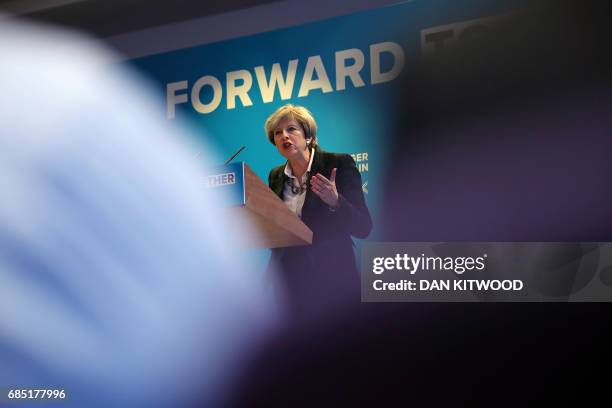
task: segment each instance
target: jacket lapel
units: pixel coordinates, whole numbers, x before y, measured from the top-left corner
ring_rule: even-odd
[[[323,154],[324,152],[317,147],[315,150],[315,154],[312,165],[310,173],[310,177],[312,177],[318,173],[324,173],[324,165]],[[310,179],[308,183],[309,188],[308,188],[302,210],[302,219],[308,212],[310,207],[316,204],[317,200],[316,194],[310,190]]]
[[[284,172],[284,166],[282,166],[278,172],[278,173],[272,185],[272,190],[279,198],[283,199],[283,192],[284,186],[288,178]]]

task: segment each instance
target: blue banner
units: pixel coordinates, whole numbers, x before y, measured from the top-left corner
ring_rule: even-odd
[[[457,40],[468,26],[487,24],[487,20],[508,12],[525,1],[484,2],[475,0],[457,1],[434,1],[416,0],[390,6],[271,32],[144,57],[129,62],[159,84],[159,96],[164,102],[165,112],[159,112],[172,121],[186,121],[195,126],[197,133],[224,156],[229,156],[241,145],[247,146],[241,157],[265,182],[271,168],[285,162],[274,146],[268,142],[263,127],[266,118],[281,105],[291,103],[306,106],[317,119],[319,144],[325,150],[352,154],[362,175],[364,192],[374,220],[374,231],[370,238],[377,238],[376,223],[380,180],[384,172],[389,146],[389,109],[397,77],[403,67],[425,50],[443,46]]]

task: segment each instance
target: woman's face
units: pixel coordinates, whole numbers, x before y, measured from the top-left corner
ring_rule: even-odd
[[[305,133],[301,125],[296,120],[291,117],[286,117],[281,120],[274,129],[274,142],[278,150],[282,156],[288,159],[294,158],[298,155],[303,155],[307,148]]]

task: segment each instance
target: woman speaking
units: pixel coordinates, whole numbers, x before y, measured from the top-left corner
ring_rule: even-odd
[[[275,111],[265,122],[265,129],[268,139],[285,159],[286,163],[271,170],[269,177],[269,186],[302,221],[313,231],[313,243],[309,246],[278,248],[272,250],[271,265],[277,275],[282,287],[282,296],[294,318],[312,318],[323,312],[328,313],[349,303],[353,304],[360,301],[359,288],[359,278],[353,251],[353,242],[351,237],[366,238],[372,229],[372,221],[364,199],[361,178],[354,161],[350,155],[325,152],[318,146],[317,125],[311,113],[304,107],[287,104]]]

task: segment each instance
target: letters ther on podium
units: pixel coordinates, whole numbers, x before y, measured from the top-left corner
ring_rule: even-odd
[[[229,212],[230,216],[241,218],[241,222],[249,223],[258,233],[256,247],[267,248],[307,245],[312,243],[312,232],[294,213],[289,210],[281,199],[243,162],[237,162],[216,167],[209,171],[205,181],[205,186],[220,196],[227,207],[221,211]]]

